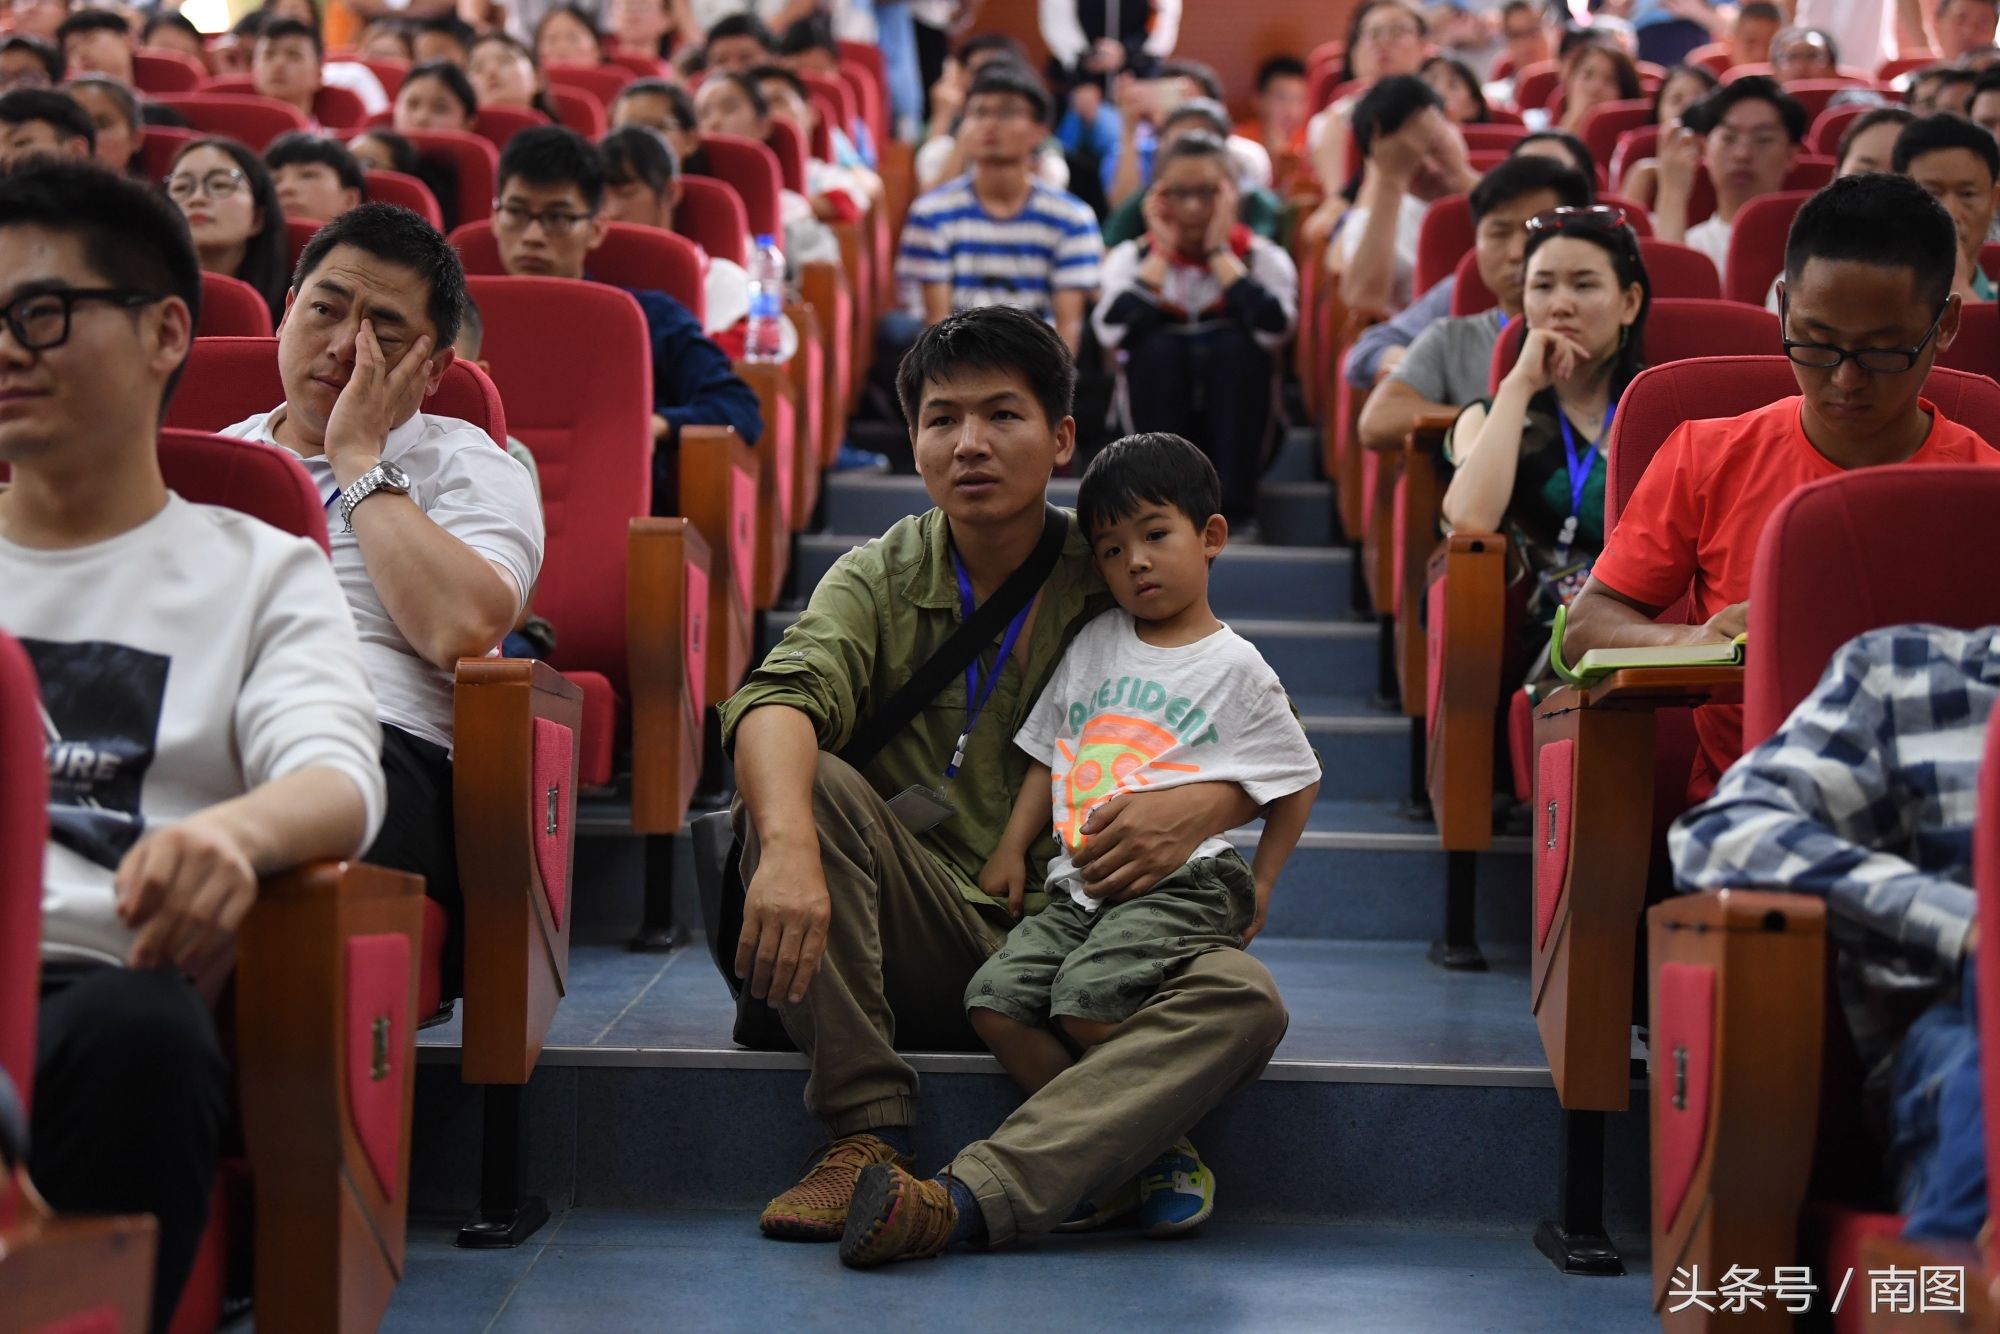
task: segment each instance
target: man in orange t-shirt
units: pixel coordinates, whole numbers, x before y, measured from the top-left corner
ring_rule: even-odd
[[[1958,333],[1961,301],[1952,294],[1955,231],[1950,217],[1925,191],[1903,176],[1859,175],[1836,181],[1802,205],[1789,236],[1781,294],[1785,346],[1801,394],[1736,418],[1687,422],[1674,431],[1651,462],[1570,611],[1563,648],[1569,662],[1591,649],[1717,642],[1744,632],[1757,541],[1777,503],[1804,483],[1853,468],[1898,464],[2000,464],[2000,455],[1976,434],[1945,419],[1920,391],[1936,357]],[[1742,750],[1741,707],[1708,706],[1695,711],[1698,754],[1689,795],[1702,800]],[[1691,624],[1659,624],[1655,617],[1686,596]]]

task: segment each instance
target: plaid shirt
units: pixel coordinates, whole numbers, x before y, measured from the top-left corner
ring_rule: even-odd
[[[1820,895],[1828,900],[1830,930],[1840,948],[1842,1000],[1864,1060],[1873,1066],[1889,1053],[1914,1015],[1956,981],[1975,907],[1970,871],[1979,766],[1987,721],[2000,697],[2000,627],[1967,632],[1921,625],[1890,628],[1859,635],[1836,654],[1816,688],[1775,734],[1732,766],[1708,801],[1683,816],[1669,833],[1669,847],[1681,889],[1768,888]]]

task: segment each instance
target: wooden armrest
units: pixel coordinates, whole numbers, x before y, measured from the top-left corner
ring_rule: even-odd
[[[1433,442],[1441,446],[1443,436],[1455,423],[1459,416],[1458,412],[1427,412],[1417,414],[1412,424],[1411,439],[1413,443],[1420,440],[1427,444]]]
[[[21,1330],[66,1327],[66,1320],[110,1308],[118,1334],[139,1334],[148,1329],[157,1242],[157,1222],[151,1215],[62,1217],[48,1210],[22,1173],[12,1181],[0,1175],[0,1241],[0,1329]]]
[[[858,345],[863,339],[858,330],[874,327],[856,320],[856,304],[834,265],[807,265],[801,275],[802,295],[819,322],[827,355],[823,389],[823,438],[820,456],[821,468],[830,467],[845,433],[845,422],[850,394],[859,388],[857,374],[864,349]],[[836,334],[844,328],[850,334],[844,341]]]
[[[632,519],[628,536],[627,633],[633,764],[632,820],[635,831],[668,834],[679,829],[700,773],[703,749],[703,712],[709,699],[706,660],[721,648],[713,639],[713,598],[702,589],[713,589],[713,559],[709,546],[693,521],[681,518]]]
[[[793,299],[784,308],[799,334],[799,353],[791,362],[791,389],[797,409],[800,438],[797,452],[799,465],[795,471],[791,505],[794,532],[803,530],[809,523],[818,499],[823,470],[832,463],[828,433],[831,417],[827,389],[832,378],[831,351],[825,325],[812,305]]]
[[[758,537],[752,586],[757,610],[766,610],[776,604],[788,566],[792,528],[792,501],[796,469],[801,466],[796,414],[792,431],[781,430],[780,403],[791,403],[796,408],[787,363],[738,361],[734,370],[758,396],[763,427],[755,449],[761,466],[758,482]]]
[[[1731,704],[1742,702],[1745,669],[1741,666],[1665,667],[1619,669],[1593,684],[1580,688],[1584,707],[1650,708],[1675,707],[1706,703]]]
[[[1797,1262],[1799,1216],[1811,1173],[1819,1105],[1826,980],[1825,902],[1811,896],[1754,890],[1678,895],[1652,907],[1647,922],[1652,1017],[1649,1038],[1654,1305],[1665,1314],[1675,1270],[1698,1265],[1709,1286],[1733,1264],[1767,1272]],[[1726,1330],[1732,1317],[1720,1315],[1701,1323]]]
[[[1450,851],[1483,851],[1491,848],[1494,786],[1494,761],[1505,649],[1505,540],[1496,535],[1460,533],[1438,544],[1428,560],[1424,588],[1407,594],[1399,631],[1416,639],[1425,655],[1425,694],[1420,697],[1420,711],[1428,720],[1426,783],[1442,845]],[[1429,623],[1419,632],[1419,609],[1410,599],[1428,603]],[[1431,592],[1442,581],[1442,592]]]
[[[238,1080],[245,1141],[253,1169],[255,1233],[255,1299],[260,1327],[304,1331],[373,1328],[386,1308],[403,1267],[414,1077],[414,1036],[422,938],[422,879],[352,861],[317,863],[265,881],[239,935],[237,978]]]
[[[708,624],[711,639],[704,698],[717,701],[732,693],[747,671],[754,638],[755,570],[759,533],[757,522],[761,464],[755,453],[728,427],[686,428],[682,430],[679,461],[680,511],[695,523],[710,553],[710,595]]]
[[[557,1005],[566,992],[577,779],[582,745],[582,690],[545,663],[526,659],[468,659],[460,661],[454,697],[454,823],[464,911],[464,1018],[462,1076],[469,1083],[524,1083],[532,1070]],[[569,731],[569,763],[558,773],[540,764],[538,725],[546,721]],[[646,773],[635,758],[635,786]]]

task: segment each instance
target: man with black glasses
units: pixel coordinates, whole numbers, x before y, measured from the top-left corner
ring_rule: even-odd
[[[1976,434],[1943,418],[1920,391],[1936,357],[1958,334],[1961,302],[1952,292],[1958,249],[1953,220],[1923,188],[1904,177],[1867,173],[1835,181],[1802,205],[1789,236],[1781,295],[1784,343],[1800,393],[1737,418],[1686,422],[1670,436],[1647,469],[1569,614],[1564,652],[1569,661],[1592,648],[1654,646],[1722,641],[1746,632],[1748,594],[1757,541],[1774,507],[1800,485],[1853,468],[1897,464],[1995,464],[2000,456]],[[1699,752],[1689,795],[1700,800],[1742,750],[1740,706],[1709,705],[1695,711]],[[1685,595],[1692,598],[1691,624],[1657,624],[1654,617]]]

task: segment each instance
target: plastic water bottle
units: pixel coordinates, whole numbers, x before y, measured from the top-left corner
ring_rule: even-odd
[[[745,348],[745,359],[754,362],[775,362],[781,359],[782,320],[785,290],[785,261],[773,235],[759,233],[754,240],[754,250],[750,258],[748,308]]]

